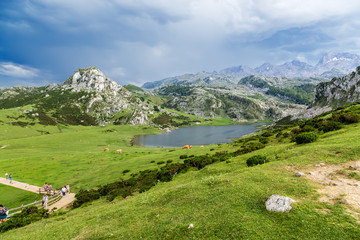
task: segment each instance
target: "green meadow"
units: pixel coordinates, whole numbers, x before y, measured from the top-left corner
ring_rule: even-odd
[[[348,213],[347,209],[359,213],[359,211],[337,200],[334,204],[319,201],[320,196],[316,191],[320,186],[304,178],[297,178],[293,175],[299,170],[306,172],[313,168],[316,163],[323,162],[327,165],[344,163],[349,161],[360,160],[360,123],[345,125],[342,129],[322,134],[316,142],[305,144],[296,144],[284,135],[297,126],[283,130],[279,136],[275,134],[268,137],[269,143],[262,149],[232,158],[227,161],[211,164],[200,170],[191,169],[187,172],[179,174],[170,182],[160,182],[148,191],[134,194],[126,198],[118,197],[111,202],[103,198],[93,202],[86,203],[82,207],[64,212],[24,227],[0,234],[1,239],[60,239],[102,239],[359,239],[360,233],[359,219]],[[18,180],[33,184],[41,185],[46,181],[58,187],[69,182],[74,190],[95,188],[99,185],[113,182],[121,178],[128,178],[131,174],[142,170],[160,168],[157,162],[164,161],[182,162],[179,156],[185,154],[202,155],[225,151],[232,152],[238,150],[241,143],[237,142],[228,144],[210,145],[202,149],[195,147],[189,151],[178,148],[147,148],[131,145],[130,141],[135,134],[158,133],[158,129],[147,127],[115,126],[99,127],[67,126],[60,132],[56,129],[47,128],[50,134],[25,133],[26,137],[0,140],[0,145],[10,145],[0,152],[0,164]],[[272,193],[287,196],[297,201],[290,212],[282,213],[267,212],[265,202]],[[270,162],[252,167],[247,167],[246,160],[253,155],[265,155]],[[114,150],[122,148],[123,154],[115,154]],[[31,131],[45,127],[34,125]],[[104,147],[110,147],[110,152],[103,152]],[[9,125],[8,131],[21,131],[12,129]],[[188,228],[189,224],[193,224],[195,228]],[[123,170],[131,170],[124,174]]]
[[[6,185],[0,184],[0,203],[9,209],[21,206],[22,204],[26,204],[31,203],[37,200],[41,200],[42,196],[38,194],[26,191]]]

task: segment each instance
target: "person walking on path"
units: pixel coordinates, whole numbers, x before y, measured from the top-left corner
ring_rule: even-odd
[[[48,186],[48,191],[51,195],[52,188],[52,185],[50,183]]]
[[[2,205],[0,205],[0,219],[1,223],[2,223],[6,222],[8,213],[8,209]]]
[[[9,177],[7,172],[6,171],[5,176],[6,180],[8,180],[8,176]]]
[[[47,207],[48,197],[46,193],[44,193],[42,200],[42,205],[44,208],[45,210]]]
[[[10,174],[9,177],[10,183],[12,183],[12,174]]]
[[[70,192],[70,187],[68,183],[66,186],[66,189],[69,194]]]
[[[48,184],[46,182],[44,185],[44,191],[47,192],[48,190]]]
[[[66,186],[63,186],[62,191],[61,189],[62,193],[62,196],[65,196],[66,194]]]

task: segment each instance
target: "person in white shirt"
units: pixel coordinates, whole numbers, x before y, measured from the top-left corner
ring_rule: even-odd
[[[44,208],[45,210],[47,207],[48,197],[46,193],[44,193],[42,200],[42,205]]]
[[[61,189],[62,193],[62,196],[65,196],[66,194],[66,189],[67,191],[66,186],[63,186],[62,191]]]

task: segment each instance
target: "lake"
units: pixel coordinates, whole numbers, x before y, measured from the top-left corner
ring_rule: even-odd
[[[216,126],[195,126],[187,127],[176,129],[170,132],[152,135],[139,135],[134,138],[134,144],[143,146],[148,147],[181,147],[185,145],[205,145],[221,143],[228,143],[233,141],[229,140],[233,138],[238,138],[249,134],[258,131],[258,127],[263,126],[269,123],[253,123],[251,124],[234,125]]]

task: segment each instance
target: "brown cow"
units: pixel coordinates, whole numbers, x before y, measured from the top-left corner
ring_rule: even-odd
[[[119,149],[114,152],[117,154],[122,153],[122,149]]]
[[[109,148],[105,148],[104,151],[105,152],[109,151]]]
[[[202,146],[201,144],[200,148],[204,148],[203,144]]]
[[[192,145],[184,145],[182,149],[191,149],[192,147]]]

